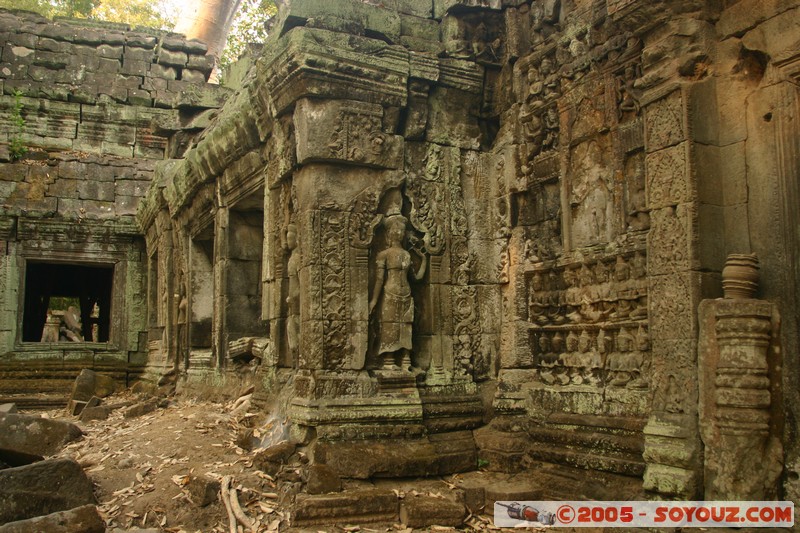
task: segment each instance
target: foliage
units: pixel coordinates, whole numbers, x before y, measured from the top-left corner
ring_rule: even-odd
[[[243,54],[250,43],[262,43],[266,40],[268,33],[268,22],[277,14],[277,8],[274,0],[242,0],[231,27],[226,46],[222,53],[219,64],[223,68],[234,62]]]
[[[126,23],[131,25],[165,29],[171,29],[175,22],[167,13],[166,0],[0,0],[0,7],[12,9],[22,9],[32,11],[49,18],[60,16],[97,19],[112,22]]]
[[[79,17],[86,17],[90,15],[94,7],[100,0],[0,0],[0,7],[12,9],[21,9],[35,12],[46,17],[51,18],[56,16]]]
[[[169,15],[163,7],[163,2],[148,0],[100,0],[91,12],[91,18],[107,21],[124,23],[134,26],[144,26],[154,28],[170,29],[174,26],[176,21]]]
[[[14,106],[11,115],[11,120],[13,131],[10,137],[9,146],[9,153],[12,160],[17,160],[24,156],[28,150],[24,143],[22,137],[25,127],[25,120],[22,115],[23,106],[22,99],[23,94],[18,90],[13,93],[14,99]]]
[[[58,311],[65,311],[71,306],[80,309],[80,300],[75,297],[51,296],[49,302],[48,309]]]

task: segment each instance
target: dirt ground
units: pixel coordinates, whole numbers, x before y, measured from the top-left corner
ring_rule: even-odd
[[[190,476],[206,476],[220,480],[224,476],[232,476],[243,511],[257,525],[252,531],[265,532],[285,531],[412,532],[400,524],[329,526],[316,526],[300,529],[290,527],[288,511],[280,507],[276,483],[269,475],[253,467],[253,453],[236,445],[237,436],[249,426],[268,431],[263,421],[264,414],[256,415],[234,405],[175,398],[166,407],[136,418],[123,418],[123,409],[115,409],[107,420],[77,424],[86,432],[84,438],[66,447],[59,456],[73,458],[81,464],[94,483],[100,512],[105,519],[110,532],[152,528],[157,531],[195,533],[230,532],[228,513],[219,496],[205,508],[192,503],[187,485]],[[471,531],[494,530],[488,517],[470,517],[464,529]],[[107,399],[108,403],[134,400],[133,394],[126,392]],[[61,411],[51,411],[48,416],[76,421]],[[455,531],[455,528],[434,526],[426,531]]]
[[[274,482],[252,467],[252,454],[236,446],[234,439],[252,415],[230,416],[230,405],[182,400],[175,400],[167,407],[136,418],[123,419],[123,409],[116,409],[107,420],[77,424],[86,432],[84,438],[66,447],[61,456],[74,458],[81,464],[96,486],[95,493],[100,503],[99,509],[109,528],[157,528],[169,532],[229,531],[226,509],[219,499],[203,508],[191,503],[186,485],[190,475],[204,475],[219,479],[226,475],[232,475],[240,489],[240,500],[245,511],[265,525],[265,530],[277,530],[284,516],[277,508]],[[116,395],[111,401],[125,401],[125,395]],[[50,412],[51,417],[63,417],[63,412]]]

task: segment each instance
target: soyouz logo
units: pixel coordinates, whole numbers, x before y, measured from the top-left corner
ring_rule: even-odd
[[[786,501],[689,501],[677,502],[637,501],[497,501],[494,506],[494,524],[498,527],[551,526],[594,527],[792,527],[794,523],[794,503]]]

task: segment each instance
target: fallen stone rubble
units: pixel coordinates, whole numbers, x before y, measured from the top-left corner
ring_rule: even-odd
[[[528,488],[534,483],[530,478],[475,472],[442,478],[353,480],[341,477],[335,466],[311,462],[303,445],[285,439],[279,416],[251,404],[251,390],[244,390],[237,400],[224,404],[170,397],[171,388],[138,386],[133,390],[117,392],[100,399],[92,389],[82,393],[91,397],[77,415],[56,411],[39,416],[27,414],[0,414],[0,423],[19,428],[12,440],[0,440],[3,449],[18,453],[28,463],[0,469],[0,533],[55,532],[184,532],[373,531],[481,531],[495,529],[486,513],[496,499],[537,495]],[[102,408],[102,416],[86,415]],[[485,487],[486,479],[493,479],[493,486]]]

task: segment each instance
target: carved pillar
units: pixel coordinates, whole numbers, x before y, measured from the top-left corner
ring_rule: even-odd
[[[171,312],[172,306],[172,298],[174,285],[173,274],[174,257],[173,252],[173,234],[171,221],[166,211],[162,211],[157,215],[156,222],[158,248],[156,270],[157,286],[153,287],[157,290],[156,298],[157,302],[157,326],[161,328],[162,333],[161,340],[161,350],[165,371],[169,365],[169,362],[174,361],[175,354],[173,317]]]
[[[221,205],[215,213],[214,252],[214,264],[213,268],[214,288],[212,327],[212,347],[215,367],[223,367],[227,351],[227,344],[226,311],[228,304],[225,288],[227,284],[228,252],[228,229],[229,211],[227,207]]]
[[[645,488],[655,492],[683,497],[694,497],[700,488],[700,445],[698,436],[697,413],[696,341],[697,329],[694,311],[699,303],[700,277],[697,271],[696,215],[698,207],[691,158],[691,141],[688,110],[691,91],[686,86],[674,85],[651,92],[645,109],[647,205],[650,210],[651,226],[648,238],[647,266],[648,270],[654,394],[651,415],[645,428]]]
[[[777,481],[783,467],[783,450],[780,442],[779,407],[780,366],[777,342],[779,335],[779,319],[776,305],[765,301],[750,299],[703,300],[699,308],[700,336],[698,367],[700,382],[700,419],[704,449],[705,477],[705,500],[768,500],[777,497]]]

